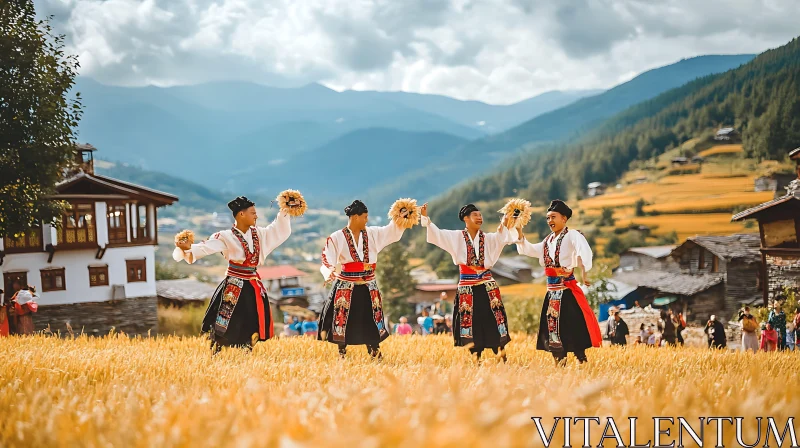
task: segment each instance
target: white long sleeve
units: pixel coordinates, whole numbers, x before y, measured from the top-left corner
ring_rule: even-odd
[[[192,244],[190,249],[185,252],[177,246],[173,252],[173,258],[175,261],[179,261],[183,260],[190,264],[193,263],[199,259],[212,254],[221,252],[223,255],[227,257],[227,247],[224,241],[219,238],[219,233],[216,233],[207,240]]]
[[[519,254],[528,256],[534,258],[543,259],[543,252],[544,242],[536,243],[531,243],[526,239],[521,243],[516,243],[517,250]]]
[[[578,257],[580,257],[586,271],[591,270],[593,263],[593,253],[588,243],[585,238],[579,231],[570,229],[567,234],[563,239],[559,258],[560,265],[565,268],[572,269],[578,267]],[[556,243],[555,238],[552,242],[546,243],[549,237],[542,242],[533,244],[526,240],[517,244],[517,250],[519,254],[525,255],[534,258],[539,258],[541,266],[545,266],[544,251],[547,250],[550,257],[555,257]]]
[[[584,235],[579,232],[574,230],[569,231],[573,249],[572,267],[578,267],[578,257],[580,257],[583,265],[587,272],[593,267],[593,253]]]
[[[448,230],[439,229],[428,217],[424,216],[421,219],[421,225],[427,228],[427,242],[433,244],[449,253],[451,256],[455,265],[459,264],[458,258],[459,248],[465,244],[462,231]]]
[[[327,239],[325,247],[323,249],[321,256],[321,262],[320,271],[325,281],[331,280],[331,277],[334,272],[339,261],[339,251],[336,245],[335,239],[332,236]]]
[[[260,243],[260,254],[262,260],[273,251],[287,240],[291,234],[291,218],[289,214],[283,211],[279,211],[272,223],[265,227],[257,227]]]
[[[427,242],[436,245],[450,254],[454,264],[458,265],[467,263],[467,243],[464,238],[462,230],[446,230],[440,229],[427,217],[423,216],[421,220],[422,226],[427,228]],[[490,269],[497,261],[501,255],[504,247],[509,244],[513,243],[520,238],[518,230],[513,228],[510,232],[506,227],[501,227],[498,232],[484,233],[484,267]],[[477,254],[480,249],[474,246]]]
[[[374,246],[376,253],[380,253],[385,247],[398,241],[402,238],[405,229],[399,226],[393,221],[388,224],[389,225],[378,227],[367,227],[368,237],[370,240],[370,245],[374,244]],[[374,263],[378,260],[370,260]]]

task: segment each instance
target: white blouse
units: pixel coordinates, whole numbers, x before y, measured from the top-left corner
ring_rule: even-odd
[[[242,236],[248,245],[248,250],[253,251],[253,240],[251,231],[243,232],[237,229],[233,228],[214,233],[208,240],[193,244],[189,250],[185,251],[177,247],[173,252],[173,260],[178,261],[184,260],[190,264],[203,257],[216,253],[221,253],[226,260],[239,264],[245,262],[245,252],[240,240],[234,233],[235,232]],[[256,227],[260,245],[259,264],[273,251],[289,238],[291,231],[290,216],[286,212],[280,211],[274,221],[266,227]]]
[[[578,262],[577,258],[580,257],[586,272],[591,269],[593,256],[592,251],[585,237],[577,230],[569,229],[562,242],[560,256],[560,263],[562,268],[573,269],[578,266]],[[547,247],[548,253],[552,259],[555,255],[557,237],[551,239],[552,233],[544,241],[534,244],[526,240],[517,243],[517,249],[519,254],[525,255],[535,258],[539,258],[541,266],[545,266],[544,255],[544,248]]]
[[[333,233],[327,240],[322,252],[322,263],[320,271],[326,281],[332,279],[332,275],[335,271],[338,264],[344,264],[359,261],[352,258],[344,232],[348,232],[352,238],[358,255],[363,262],[364,258],[363,240],[360,233],[354,236],[349,227]],[[378,253],[391,244],[400,240],[405,230],[393,222],[381,227],[373,226],[366,227],[369,250],[369,264],[377,263]]]
[[[462,230],[440,230],[428,217],[422,216],[421,221],[422,226],[427,228],[427,242],[436,245],[450,254],[455,265],[467,265],[467,247]],[[496,263],[500,256],[504,247],[520,239],[520,234],[516,228],[511,230],[501,226],[498,232],[488,233],[484,231],[484,268],[489,269]],[[477,256],[479,256],[479,232],[474,239],[468,236]]]

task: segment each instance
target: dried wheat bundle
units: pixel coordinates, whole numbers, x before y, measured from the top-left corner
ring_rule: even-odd
[[[514,221],[512,227],[521,228],[528,224],[530,222],[532,213],[531,203],[525,199],[516,198],[508,201],[506,204],[499,212],[504,214],[504,216],[508,216]]]
[[[416,206],[417,202],[415,199],[405,198],[403,199],[397,199],[391,207],[388,216],[391,219],[401,227],[407,229],[408,229],[419,223],[420,217],[420,213],[418,207]]]
[[[290,216],[297,217],[301,216],[307,211],[307,204],[302,194],[296,190],[285,190],[277,196],[276,200],[279,204],[280,209],[287,212]]]
[[[194,233],[190,230],[184,230],[175,235],[175,243],[183,242],[187,242],[190,244],[194,244]]]

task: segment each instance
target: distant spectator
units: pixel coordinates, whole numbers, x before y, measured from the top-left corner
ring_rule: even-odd
[[[772,327],[778,334],[778,350],[786,350],[786,317],[782,309],[781,303],[776,301],[773,308],[770,312],[768,320]]]
[[[428,335],[432,334],[433,328],[433,319],[431,318],[427,309],[423,309],[422,314],[418,320],[421,330],[422,335]]]
[[[778,343],[778,336],[777,332],[770,323],[766,323],[766,328],[762,330],[761,339],[761,343],[760,348],[764,351],[776,351]]]
[[[677,326],[676,324],[676,320],[671,309],[665,312],[661,312],[664,323],[662,334],[662,339],[668,344],[673,346],[676,345],[676,338],[677,340],[676,331]]]
[[[709,348],[725,348],[727,345],[725,330],[723,324],[717,320],[715,315],[712,315],[707,323],[704,331],[707,335]]]
[[[444,317],[440,315],[434,315],[432,317],[434,321],[433,334],[448,334],[448,329]]]
[[[400,318],[400,323],[396,327],[395,334],[400,335],[409,335],[413,334],[413,329],[408,323],[408,318],[404,316]]]
[[[687,326],[685,319],[682,313],[678,313],[677,320],[676,336],[678,344],[684,345],[685,341],[682,334],[683,330],[685,330]]]
[[[628,327],[625,321],[621,317],[619,311],[614,313],[614,322],[615,320],[614,331],[610,338],[612,345],[627,345],[627,337],[629,333]]]
[[[316,338],[318,333],[318,321],[310,316],[306,316],[304,322],[302,322],[301,327],[302,335],[305,336]]]
[[[758,320],[750,312],[749,307],[745,307],[739,314],[738,320],[742,323],[742,351],[752,350],[754,352],[758,351],[759,347],[758,334],[757,336],[758,324]]]

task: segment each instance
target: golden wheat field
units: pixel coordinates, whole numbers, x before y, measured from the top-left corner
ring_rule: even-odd
[[[543,423],[549,428],[555,416],[589,416],[614,417],[626,444],[629,436],[628,415],[649,421],[653,416],[685,417],[692,423],[705,416],[741,416],[752,430],[757,416],[771,416],[781,422],[800,413],[795,387],[800,379],[800,356],[794,353],[747,354],[696,349],[603,348],[588,350],[589,364],[580,365],[572,358],[566,367],[556,367],[547,353],[536,351],[533,338],[515,334],[508,348],[508,365],[491,357],[478,366],[447,337],[391,337],[383,344],[384,360],[369,360],[363,347],[352,347],[345,360],[339,359],[333,345],[304,338],[276,339],[257,345],[252,353],[230,348],[212,359],[204,339],[168,337],[130,339],[119,335],[102,338],[59,339],[45,336],[0,338],[0,446],[179,447],[231,446],[292,447],[316,446],[379,447],[391,446],[508,447],[543,446],[531,417],[545,417]],[[653,424],[641,424],[635,436],[640,443],[653,437]],[[713,424],[704,431],[709,447],[714,441]],[[572,430],[573,443],[580,447],[583,432]],[[734,443],[734,431],[723,432],[726,445]],[[597,446],[602,431],[594,427],[592,445]]]

